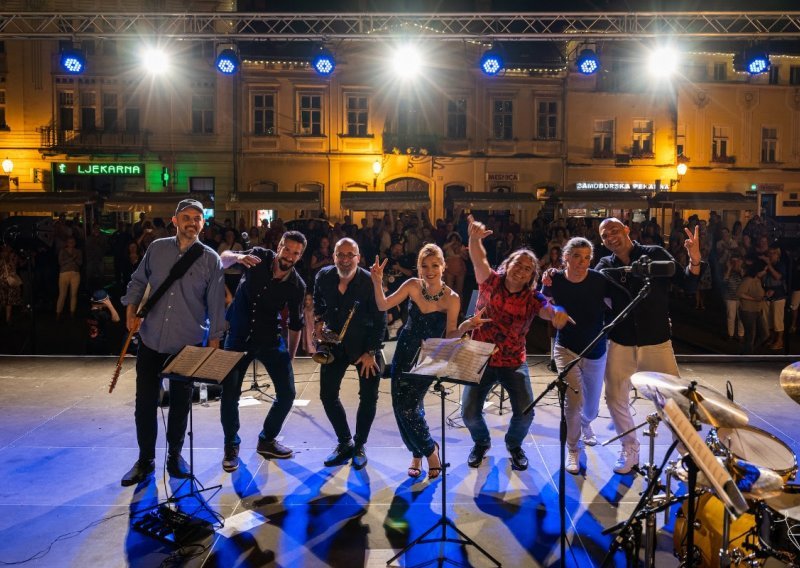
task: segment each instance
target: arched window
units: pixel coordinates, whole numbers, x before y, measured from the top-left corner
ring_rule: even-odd
[[[429,188],[429,183],[420,179],[408,177],[404,178],[398,178],[386,183],[385,187],[386,191],[403,191],[428,192]]]
[[[248,186],[248,191],[257,192],[278,192],[278,187],[277,183],[272,181],[266,180],[256,180],[258,181],[251,182]]]

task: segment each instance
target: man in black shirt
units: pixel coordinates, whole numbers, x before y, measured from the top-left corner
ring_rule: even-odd
[[[306,236],[296,231],[287,231],[282,237],[276,252],[258,246],[245,252],[224,251],[220,257],[225,268],[237,263],[247,268],[241,279],[227,313],[230,328],[225,344],[225,349],[248,352],[239,365],[223,380],[220,413],[225,439],[225,447],[222,465],[225,471],[235,471],[239,465],[238,455],[240,440],[238,432],[240,426],[238,408],[243,378],[251,362],[256,358],[264,365],[275,386],[275,399],[264,421],[256,451],[265,458],[290,458],[293,451],[275,440],[291,409],[296,395],[292,363],[298,346],[303,325],[303,301],[306,285],[295,269],[295,265],[300,259],[306,246]],[[288,306],[288,347],[280,332],[281,311]]]
[[[357,469],[363,468],[368,461],[364,448],[376,413],[380,376],[380,350],[386,327],[386,314],[378,310],[375,300],[370,273],[358,266],[360,256],[357,243],[349,238],[342,238],[336,244],[334,250],[334,265],[323,268],[316,276],[314,291],[315,336],[319,338],[324,326],[340,334],[352,310],[353,315],[341,342],[332,349],[333,361],[321,366],[320,379],[320,397],[327,416],[336,432],[338,445],[323,463],[327,466],[341,465],[353,458],[353,466]],[[357,412],[355,437],[352,437],[345,412],[339,397],[340,386],[345,372],[351,364],[355,365],[359,379],[359,404]]]
[[[605,376],[606,400],[617,434],[632,430],[635,425],[629,409],[630,378],[633,373],[646,371],[666,373],[678,377],[679,373],[671,342],[671,327],[669,315],[669,291],[671,278],[652,278],[650,293],[633,311],[610,332]],[[645,279],[623,270],[645,255],[653,261],[676,262],[671,255],[660,246],[640,244],[631,240],[629,228],[616,218],[607,218],[601,224],[599,230],[603,245],[613,254],[601,258],[595,268],[612,278],[634,298],[644,285]],[[701,269],[701,257],[698,227],[693,232],[685,228],[687,238],[684,244],[691,261],[685,272],[676,269],[674,278],[682,284],[696,285]],[[614,468],[615,473],[628,474],[639,462],[639,444],[635,430],[621,437],[622,449]],[[614,311],[619,312],[625,306],[614,303]]]

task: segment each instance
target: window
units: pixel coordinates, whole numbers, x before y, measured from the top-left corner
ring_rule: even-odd
[[[725,81],[727,78],[727,63],[714,63],[714,81]]]
[[[686,145],[686,136],[685,134],[686,128],[685,124],[677,124],[676,141],[676,156],[684,156]]]
[[[192,133],[197,134],[212,134],[214,131],[214,122],[213,95],[200,95],[196,94],[192,96]]]
[[[6,120],[6,92],[4,89],[0,89],[0,130],[8,130],[8,126]]]
[[[447,130],[446,134],[448,139],[466,139],[467,135],[467,100],[464,98],[457,98],[447,100]]]
[[[800,85],[800,66],[790,66],[790,72],[789,83],[792,85]]]
[[[771,64],[769,71],[769,84],[779,84],[780,70],[780,65]]]
[[[604,120],[594,120],[593,147],[593,156],[597,158],[609,158],[613,157],[614,151],[613,139],[614,131],[614,119],[606,119]]]
[[[555,101],[537,101],[537,114],[536,118],[537,130],[537,138],[548,140],[556,139],[558,136],[558,103]]]
[[[401,137],[417,137],[423,130],[422,126],[420,122],[421,113],[418,99],[413,98],[403,98],[398,101],[397,122],[397,133],[405,143],[412,143],[411,139]],[[416,138],[413,142],[417,142]]]
[[[275,93],[257,93],[253,95],[253,133],[258,136],[273,136],[277,134],[275,122],[276,111],[275,106],[276,97]]]
[[[348,95],[346,98],[346,112],[347,128],[346,132],[347,136],[367,136],[368,132],[368,120],[369,116],[368,105],[368,97],[361,95]]]
[[[118,109],[117,105],[118,97],[117,93],[104,93],[102,98],[103,106],[102,115],[103,113],[103,127],[106,132],[115,132],[118,127]]]
[[[771,127],[762,127],[761,161],[764,163],[775,163],[777,160],[777,128]]]
[[[96,92],[83,92],[80,94],[81,108],[81,129],[84,131],[92,131],[96,130]]]
[[[513,101],[506,99],[495,99],[492,104],[492,122],[493,126],[492,133],[494,139],[501,140],[511,140],[513,137]]]
[[[63,131],[74,130],[74,110],[73,106],[74,102],[74,93],[71,91],[61,91],[58,93],[59,113],[59,129]]]
[[[712,132],[712,159],[717,161],[727,159],[729,146],[729,127],[714,126]]]
[[[322,123],[322,94],[310,94],[306,93],[299,96],[299,125],[298,134],[305,135],[319,136],[322,135],[321,125]]]
[[[633,127],[632,156],[639,157],[653,157],[653,121],[645,119],[637,119],[633,121]]]
[[[130,95],[126,95],[125,100],[125,131],[128,133],[138,133],[140,130],[140,110],[137,101]]]

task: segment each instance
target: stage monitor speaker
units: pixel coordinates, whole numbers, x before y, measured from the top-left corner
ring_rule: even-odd
[[[0,222],[0,240],[4,243],[17,250],[27,250],[36,249],[42,246],[51,247],[54,240],[54,223],[52,218],[37,216],[13,216]]]

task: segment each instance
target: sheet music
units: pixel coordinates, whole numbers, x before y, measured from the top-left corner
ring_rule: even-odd
[[[495,348],[494,344],[476,341],[471,339],[457,338],[453,339],[431,338],[423,341],[417,364],[410,372],[416,374],[451,378],[472,383],[479,383],[488,361]]]
[[[243,353],[235,351],[228,351],[220,349],[216,349],[205,361],[193,376],[200,379],[212,380],[218,382],[222,382],[242,357]]]
[[[209,348],[199,347],[187,345],[175,356],[169,364],[162,372],[167,373],[180,375],[188,377],[194,376],[194,374],[210,354]]]

